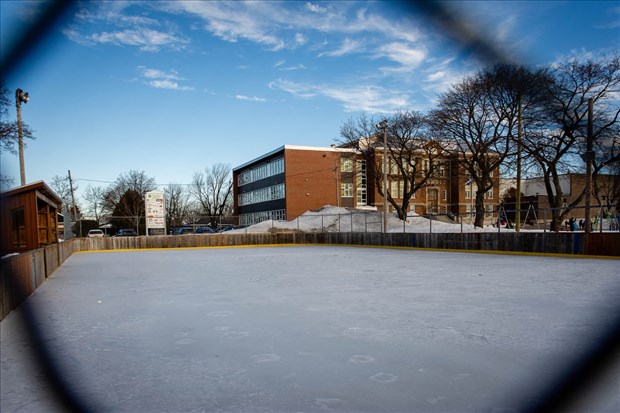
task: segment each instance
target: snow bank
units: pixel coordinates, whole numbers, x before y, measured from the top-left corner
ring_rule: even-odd
[[[308,211],[292,221],[277,221],[269,220],[241,229],[230,231],[233,233],[298,232],[381,232],[383,224],[383,214],[374,208],[353,209],[331,206],[327,205],[315,211]],[[456,223],[449,223],[433,220],[411,213],[405,222],[399,219],[396,213],[389,213],[387,227],[389,233],[441,233],[480,232],[497,232],[497,228],[490,226],[482,228],[477,228],[472,225]],[[501,232],[511,232],[514,230],[502,229]]]

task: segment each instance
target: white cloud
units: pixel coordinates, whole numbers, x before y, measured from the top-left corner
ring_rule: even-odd
[[[503,18],[495,28],[494,33],[495,34],[494,39],[495,42],[504,43],[511,40],[510,39],[513,31],[517,26],[519,22],[518,20],[518,16],[514,15],[510,16],[510,15]]]
[[[176,82],[166,79],[155,79],[157,80],[152,80],[146,83],[147,84],[157,89],[179,90],[180,91],[191,91],[195,89],[193,87],[185,86],[181,86]]]
[[[393,113],[406,108],[409,106],[409,97],[400,90],[390,90],[380,87],[372,85],[356,85],[349,87],[341,85],[317,85],[298,83],[286,80],[279,79],[270,83],[271,89],[279,89],[291,94],[297,98],[308,99],[320,96],[335,100],[341,103],[345,111],[350,112],[354,112],[359,111],[369,113]]]
[[[406,108],[409,104],[407,97],[399,91],[391,91],[380,87],[370,86],[357,86],[353,88],[345,88],[341,89],[335,88],[328,88],[323,91],[325,95],[339,101],[343,104],[345,111],[351,112],[358,111],[369,113],[392,113]]]
[[[142,74],[143,79],[145,79],[144,83],[151,87],[159,89],[164,89],[184,91],[192,91],[195,89],[190,86],[182,86],[177,82],[187,80],[178,75],[177,71],[173,69],[167,72],[142,66],[137,68]]]
[[[386,71],[392,70],[399,71],[410,71],[416,68],[422,64],[427,55],[425,50],[418,48],[414,48],[409,45],[401,42],[394,42],[386,45],[378,51],[378,55],[385,57],[401,65],[401,68],[385,68]]]
[[[298,65],[294,65],[280,68],[279,70],[284,71],[289,71],[302,70],[306,69],[306,66],[302,64],[296,64]]]
[[[295,44],[298,45],[302,45],[308,42],[305,36],[301,33],[296,33],[295,36]]]
[[[340,48],[332,51],[319,54],[320,57],[324,56],[337,57],[343,56],[351,53],[358,52],[363,49],[363,45],[359,42],[349,38],[345,38]]]
[[[596,22],[593,27],[597,29],[615,29],[620,28],[620,6],[615,6],[617,7],[612,7],[608,9],[606,16],[609,19],[606,21]]]
[[[127,9],[132,3],[124,1],[93,2],[82,8],[77,12],[71,25],[62,31],[71,40],[81,45],[92,46],[98,44],[108,44],[138,47],[141,51],[155,52],[162,49],[181,50],[187,47],[189,39],[173,32],[161,30],[162,22],[144,15],[131,15]],[[96,27],[103,26],[110,29],[97,31]],[[91,34],[85,34],[85,27],[89,28]]]
[[[426,79],[428,81],[433,82],[437,81],[441,79],[445,76],[445,72],[441,70],[439,70],[427,76]]]
[[[143,77],[150,79],[160,79],[162,78],[172,80],[185,80],[179,77],[177,72],[173,69],[169,72],[165,72],[157,69],[153,69],[147,68],[143,66],[138,67],[143,73]]]
[[[143,28],[144,29],[131,29],[113,32],[104,32],[97,34],[93,34],[87,38],[95,43],[100,43],[104,44],[109,43],[117,45],[125,45],[136,46],[141,50],[151,52],[157,51],[164,47],[178,48],[188,41],[171,34]]]
[[[267,3],[254,4],[250,2],[235,2],[231,3],[217,2],[200,2],[190,1],[188,2],[176,2],[166,3],[166,7],[176,12],[180,11],[192,14],[199,17],[205,21],[205,29],[224,40],[231,42],[236,42],[241,38],[266,46],[275,51],[285,47],[286,42],[273,34],[272,22],[266,13],[273,8]]]
[[[278,70],[281,71],[286,71],[305,70],[306,66],[302,64],[291,65],[285,66],[286,61],[284,60],[280,60],[274,64],[273,68]]]
[[[204,21],[204,28],[216,36],[226,41],[233,42],[243,39],[265,46],[274,51],[278,51],[288,47],[294,48],[310,42],[311,35],[315,33],[334,35],[368,35],[368,45],[362,48],[361,44],[345,39],[343,45],[337,50],[325,54],[339,57],[348,53],[368,51],[386,41],[419,42],[421,38],[419,28],[409,20],[405,19],[398,21],[389,20],[378,14],[363,10],[352,13],[358,3],[344,2],[317,4],[309,2],[300,7],[294,2],[204,2],[188,1],[164,3],[162,7],[176,13],[187,13],[198,17]]]
[[[303,84],[281,79],[279,79],[269,83],[269,87],[272,89],[279,89],[289,93],[296,97],[306,99],[314,97],[319,95],[313,86]]]
[[[259,97],[253,96],[238,95],[240,94],[236,95],[235,94],[235,98],[239,100],[255,102],[267,102],[267,99]]]
[[[304,7],[308,10],[314,13],[326,13],[327,11],[327,9],[322,7],[317,4],[312,3],[308,2],[309,3],[306,3]]]
[[[432,108],[437,105],[437,100],[440,94],[448,91],[450,87],[462,81],[464,77],[472,74],[477,70],[473,67],[466,67],[459,65],[453,68],[449,66],[453,60],[451,57],[442,61],[425,71],[428,74],[424,77],[424,81],[420,86],[419,92],[415,95],[420,104],[420,109],[425,110]]]
[[[554,61],[550,63],[551,68],[555,68],[569,61],[585,62],[594,58],[598,57],[595,52],[581,48],[583,49],[572,49],[566,54],[558,54]]]

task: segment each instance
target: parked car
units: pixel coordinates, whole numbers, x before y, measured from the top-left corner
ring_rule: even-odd
[[[198,234],[211,234],[216,232],[213,228],[206,226],[204,227],[200,227],[196,229],[195,233]]]
[[[179,228],[175,228],[171,231],[171,235],[180,235],[193,234],[194,232],[193,228],[189,227],[177,227]]]
[[[91,238],[98,237],[104,237],[104,232],[100,229],[92,229],[88,231],[87,237]]]
[[[220,227],[217,232],[220,233],[226,232],[231,230],[236,229],[236,227],[232,225],[226,225],[221,227]]]
[[[133,229],[120,229],[116,234],[115,236],[117,237],[128,236],[136,236],[138,235],[136,231]]]

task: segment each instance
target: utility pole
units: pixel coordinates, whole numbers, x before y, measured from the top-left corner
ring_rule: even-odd
[[[29,99],[29,94],[18,88],[15,93],[16,99],[17,127],[18,125],[18,142],[19,152],[20,172],[21,184],[23,187],[26,183],[25,168],[24,154],[23,131],[21,113],[21,103],[27,103]]]
[[[68,170],[68,177],[69,181],[72,200],[73,208],[73,214],[76,220],[78,220],[77,212],[74,194],[73,184],[70,170]],[[82,235],[82,224],[80,219],[79,221],[79,228],[80,238]]]
[[[522,102],[521,93],[519,93],[518,98],[518,117],[517,128],[518,126],[517,135],[517,159],[516,172],[517,176],[516,189],[516,203],[515,207],[516,211],[515,222],[515,231],[520,233],[521,221],[521,166],[522,158],[521,160],[522,144]]]
[[[383,168],[383,233],[387,233],[387,174],[387,125],[388,127],[387,119],[384,119],[383,121],[376,125],[378,129],[383,129],[383,154],[382,158]]]
[[[585,208],[585,230],[586,234],[591,232],[591,220],[590,208],[591,202],[592,168],[592,163],[595,157],[595,153],[593,149],[593,100],[591,97],[588,101],[588,115],[587,138],[587,144],[586,151],[582,158],[586,163],[586,169]]]

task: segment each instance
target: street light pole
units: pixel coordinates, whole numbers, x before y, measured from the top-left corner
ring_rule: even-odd
[[[29,99],[29,94],[18,88],[16,91],[16,111],[17,115],[18,137],[20,172],[21,184],[23,187],[26,183],[25,170],[24,155],[23,132],[21,114],[21,103],[27,103]]]
[[[387,170],[387,119],[385,119],[375,126],[380,129],[383,129],[383,233],[387,233]]]

